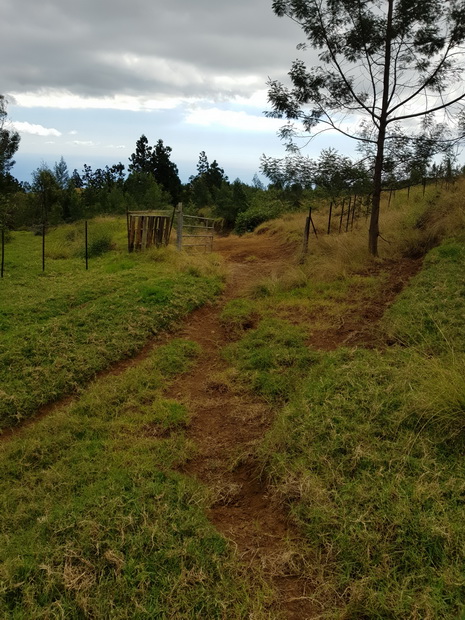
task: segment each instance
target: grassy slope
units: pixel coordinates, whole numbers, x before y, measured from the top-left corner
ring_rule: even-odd
[[[261,301],[229,304],[222,316],[236,334],[255,317],[264,317],[255,330],[248,331],[242,340],[228,348],[228,356],[252,388],[268,399],[286,401],[260,450],[264,465],[307,539],[307,548],[301,550],[303,568],[315,587],[314,599],[321,604],[322,618],[456,618],[465,612],[465,479],[463,463],[465,421],[464,352],[464,294],[465,253],[463,237],[444,243],[429,253],[424,268],[385,316],[386,337],[400,342],[383,352],[359,349],[309,353],[304,351],[305,331],[283,320],[279,323],[268,318],[268,309],[300,297],[312,305],[311,290],[304,275],[296,288],[283,282],[267,283],[266,304]],[[330,239],[323,250],[327,261],[316,253],[310,266],[315,278],[322,272],[327,283],[326,300],[342,289],[336,274],[342,267],[326,262],[332,258],[341,263],[338,242]],[[429,246],[437,233],[418,223],[422,210],[416,210],[413,230],[407,230],[391,253],[416,254],[418,248]],[[437,228],[445,224],[438,219],[452,196],[447,196],[433,214]],[[431,204],[422,207],[425,220],[432,215]],[[463,205],[455,221],[463,221]]]
[[[34,412],[40,405],[54,400],[87,380],[111,363],[140,350],[149,337],[163,329],[217,293],[221,287],[219,273],[212,261],[197,265],[194,258],[189,265],[168,249],[128,256],[124,249],[124,234],[121,222],[95,223],[96,231],[90,225],[90,234],[111,233],[121,248],[90,260],[90,270],[85,272],[83,260],[74,256],[83,250],[76,237],[76,227],[65,227],[47,236],[48,252],[53,258],[47,257],[45,274],[41,274],[41,239],[29,233],[14,233],[14,239],[6,248],[7,261],[5,278],[1,281],[0,326],[0,427],[11,425]]]
[[[242,579],[225,540],[217,534],[205,517],[206,494],[197,483],[172,470],[192,454],[194,447],[184,438],[184,428],[188,421],[188,413],[180,404],[163,398],[162,389],[195,360],[197,346],[189,342],[176,340],[154,352],[145,361],[122,374],[99,379],[74,403],[39,421],[3,445],[0,460],[0,617],[21,619],[39,618],[247,618],[264,594],[260,588],[253,595]]]

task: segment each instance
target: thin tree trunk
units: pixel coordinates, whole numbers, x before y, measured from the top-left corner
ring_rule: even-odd
[[[382,183],[382,177],[384,158],[384,149],[386,134],[386,130],[388,118],[390,75],[392,30],[393,10],[394,0],[388,0],[388,9],[386,29],[386,41],[383,83],[383,90],[381,112],[379,122],[379,126],[373,183],[372,209],[371,213],[369,231],[369,252],[374,256],[378,256],[379,218]]]

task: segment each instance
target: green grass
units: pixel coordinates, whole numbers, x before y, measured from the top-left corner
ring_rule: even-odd
[[[281,400],[287,398],[304,370],[314,362],[317,356],[308,349],[305,344],[305,330],[278,319],[263,319],[255,330],[250,330],[242,340],[227,347],[225,351],[226,358],[237,366],[240,371],[241,381],[248,384],[252,389],[271,401]]]
[[[152,353],[145,361],[119,375],[100,379],[71,405],[60,409],[3,443],[0,459],[0,616],[5,619],[56,618],[234,618],[267,617],[258,613],[267,595],[259,584],[253,594],[241,573],[231,549],[206,519],[207,494],[199,484],[173,470],[193,454],[195,447],[185,438],[183,429],[188,420],[188,413],[182,405],[163,398],[163,388],[195,361],[199,347],[191,342],[175,340]]]
[[[1,294],[0,311],[0,428],[15,424],[31,414],[40,406],[74,390],[110,364],[139,351],[150,337],[168,327],[191,310],[201,305],[221,290],[221,278],[213,257],[196,266],[194,259],[179,258],[171,248],[129,255],[124,250],[124,223],[111,220],[107,227],[113,236],[116,249],[90,261],[90,268],[86,272],[83,259],[65,257],[57,251],[55,259],[47,259],[45,273],[41,272],[41,238],[25,232],[16,232],[7,248],[7,261],[4,280],[0,281]],[[75,226],[50,233],[55,248],[69,238],[70,254],[76,254],[75,240],[70,238]],[[101,221],[98,225],[100,236],[104,233]]]
[[[413,394],[429,379],[421,365],[424,360],[416,353],[398,350],[383,354],[365,350],[339,351],[325,355],[306,375],[287,408],[281,411],[273,429],[260,451],[269,473],[291,505],[293,514],[308,542],[308,548],[303,551],[309,576],[317,582],[317,596],[331,618],[453,618],[464,610],[465,578],[463,571],[465,536],[465,478],[463,474],[463,433],[451,440],[450,424],[443,426],[445,411],[428,419],[417,407]],[[319,557],[317,569],[311,564],[315,557]]]
[[[464,282],[464,244],[460,239],[445,242],[428,254],[422,271],[389,310],[385,319],[386,339],[399,342],[383,351],[343,348],[329,353],[309,351],[305,346],[306,331],[283,320],[269,319],[263,301],[276,312],[299,301],[304,322],[306,310],[314,304],[326,304],[325,323],[331,315],[331,302],[347,311],[353,301],[368,300],[383,284],[383,276],[358,279],[359,290],[354,291],[354,277],[311,282],[296,279],[293,287],[277,280],[261,287],[255,302],[264,318],[255,330],[249,330],[242,339],[227,348],[226,355],[250,389],[277,404],[277,416],[272,427],[259,449],[259,456],[278,493],[287,504],[306,542],[300,549],[303,573],[315,587],[313,595],[321,610],[321,618],[358,619],[394,618],[437,619],[460,618],[465,614],[465,478],[463,466],[465,419]]]
[[[414,285],[407,289],[392,309],[387,313],[386,324],[391,336],[406,346],[413,346],[431,354],[436,354],[450,351],[465,352],[465,332],[464,328],[465,306],[465,247],[463,239],[448,241],[431,251],[426,258],[423,270],[416,278]]]

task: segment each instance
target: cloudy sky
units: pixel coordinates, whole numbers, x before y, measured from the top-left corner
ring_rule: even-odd
[[[260,155],[284,156],[284,149],[275,133],[282,122],[262,115],[267,106],[266,78],[284,79],[292,61],[299,55],[295,46],[304,39],[300,28],[289,19],[275,17],[269,0],[65,0],[0,0],[2,18],[0,28],[0,92],[9,98],[8,114],[22,137],[13,172],[20,180],[28,180],[30,173],[43,162],[51,165],[63,155],[70,171],[89,163],[94,168],[120,162],[126,164],[138,138],[144,133],[152,145],[160,138],[173,149],[172,159],[178,166],[183,181],[194,174],[200,151],[205,151],[211,163],[215,158],[231,179],[238,177],[248,183],[258,170]],[[326,136],[313,144],[307,152],[311,156],[330,144],[338,148],[337,137]]]

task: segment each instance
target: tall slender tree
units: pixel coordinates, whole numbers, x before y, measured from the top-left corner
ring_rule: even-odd
[[[319,52],[318,61],[309,69],[301,59],[295,60],[289,74],[292,85],[290,89],[277,81],[269,80],[270,116],[287,118],[289,122],[280,132],[290,148],[294,148],[297,131],[294,121],[299,123],[307,137],[332,128],[371,147],[373,155],[373,187],[372,208],[369,232],[369,250],[374,255],[378,255],[379,213],[383,177],[386,143],[399,138],[399,128],[408,123],[408,132],[403,138],[413,141],[440,124],[444,143],[451,143],[463,136],[463,102],[465,95],[463,44],[465,40],[465,0],[274,0],[272,6],[277,16],[288,16],[301,26],[308,41],[298,47],[303,50],[308,47]],[[420,131],[415,135],[415,122]],[[427,123],[417,122],[427,118]]]

